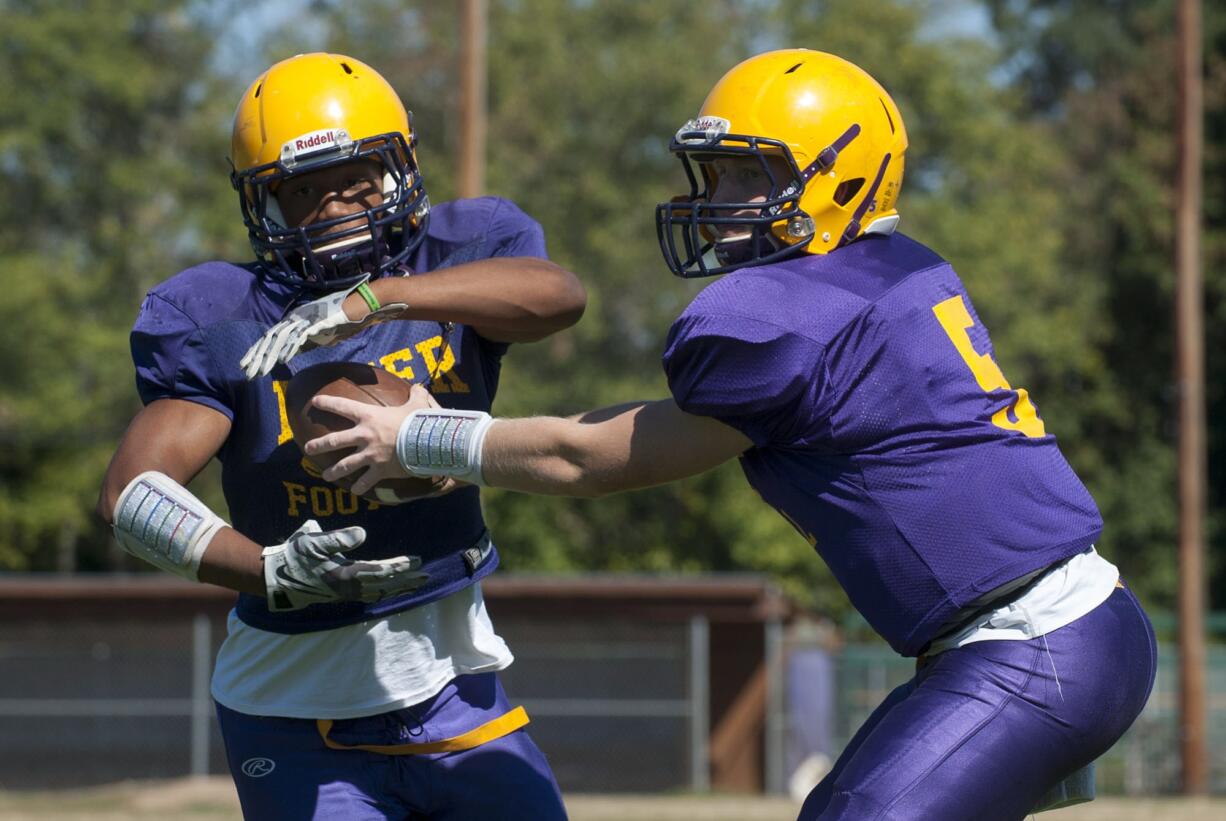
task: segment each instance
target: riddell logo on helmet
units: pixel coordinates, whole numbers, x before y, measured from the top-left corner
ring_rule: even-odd
[[[331,130],[321,132],[317,132],[299,137],[293,140],[295,153],[327,145],[335,145],[338,141],[338,133]]]
[[[720,138],[729,131],[731,123],[725,118],[709,115],[705,115],[688,121],[677,131],[676,138],[679,142],[689,143],[700,142],[714,142]]]
[[[729,128],[730,124],[729,120],[721,117],[707,115],[699,117],[691,121],[693,130],[708,131],[725,131]]]
[[[342,148],[352,144],[345,129],[324,129],[303,134],[291,139],[284,143],[281,149],[281,160],[291,164],[296,159],[319,152]]]

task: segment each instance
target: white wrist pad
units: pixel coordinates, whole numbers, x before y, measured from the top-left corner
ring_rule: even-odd
[[[173,479],[159,472],[149,471],[136,476],[122,492],[116,504],[113,520],[113,527],[118,542],[126,551],[162,569],[193,581],[197,580],[198,569],[204,552],[212,538],[226,524],[197,498]]]
[[[401,464],[410,474],[420,476],[449,476],[478,485],[482,484],[482,449],[486,433],[495,420],[487,413],[438,408],[413,411],[400,425],[396,443],[396,455]]]

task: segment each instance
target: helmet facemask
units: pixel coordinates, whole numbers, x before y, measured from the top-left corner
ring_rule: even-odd
[[[813,220],[799,206],[807,184],[815,175],[824,172],[834,157],[821,157],[801,170],[786,142],[764,137],[723,133],[713,117],[687,123],[671,142],[670,149],[681,161],[690,184],[690,194],[656,206],[657,233],[665,260],[674,274],[687,278],[724,274],[739,268],[777,262],[802,252],[814,236]],[[707,164],[717,157],[755,157],[770,184],[763,201],[711,203],[710,198],[716,182]],[[721,238],[720,226],[742,226],[744,230]],[[786,172],[778,173],[767,159],[773,157],[782,160]]]
[[[399,132],[379,134],[351,141],[343,130],[329,132],[323,148],[295,153],[287,145],[277,160],[232,174],[232,183],[239,192],[243,218],[256,253],[271,277],[313,290],[332,291],[354,286],[368,276],[374,278],[403,264],[423,239],[430,206],[412,147]],[[361,159],[376,161],[383,171],[382,203],[363,211],[298,227],[287,226],[274,192],[277,186],[293,176]],[[336,227],[357,221],[354,225],[336,231]]]
[[[673,273],[689,277],[730,272],[742,267],[767,264],[799,254],[822,255],[838,250],[868,234],[889,234],[898,223],[896,205],[902,181],[907,138],[900,111],[883,87],[856,65],[834,55],[806,49],[778,49],[747,58],[724,74],[707,95],[697,117],[687,122],[671,141],[670,150],[681,158],[691,184],[689,195],[657,207],[657,229],[664,257]],[[771,176],[772,186],[764,203],[711,203],[724,195],[698,184],[689,159],[700,154],[766,156],[788,172]],[[746,193],[729,192],[726,198],[759,199],[767,181],[745,178]],[[715,241],[730,222],[746,225],[743,244]],[[721,219],[748,208],[756,218]]]

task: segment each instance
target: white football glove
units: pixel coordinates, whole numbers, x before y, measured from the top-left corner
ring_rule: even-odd
[[[365,530],[358,526],[323,532],[315,520],[308,520],[282,544],[266,547],[263,551],[263,569],[269,609],[275,612],[298,609],[317,602],[354,601],[371,602],[414,590],[430,577],[420,570],[421,560],[416,556],[400,556],[384,560],[354,561],[341,554],[361,545],[365,539]]]
[[[368,277],[348,290],[337,291],[293,309],[280,321],[267,330],[246,352],[239,363],[248,379],[267,375],[277,363],[287,361],[299,352],[330,345],[352,336],[372,325],[394,318],[409,306],[403,303],[393,303],[381,306],[359,320],[350,320],[342,309],[342,304],[347,297],[367,281]]]

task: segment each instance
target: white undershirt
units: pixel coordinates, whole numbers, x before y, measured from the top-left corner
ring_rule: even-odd
[[[1112,593],[1119,578],[1119,569],[1102,557],[1092,547],[1049,570],[1024,594],[1013,602],[989,611],[959,631],[933,642],[925,653],[931,655],[971,643],[990,640],[1025,640],[1037,638],[1075,621],[1102,604]]]
[[[231,611],[228,621],[228,634],[218,653],[211,690],[216,701],[233,710],[247,714],[277,717],[342,719],[373,715],[419,703],[436,694],[457,675],[502,670],[514,659],[504,640],[497,635],[487,614],[479,584],[474,584],[445,598],[386,617],[334,629],[297,634],[283,634],[252,628]]]

